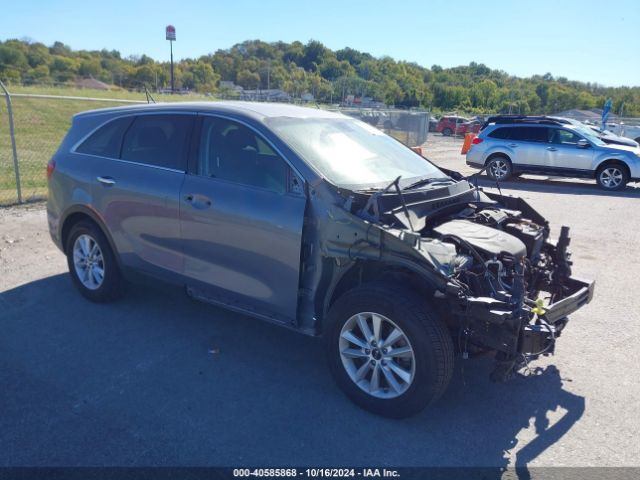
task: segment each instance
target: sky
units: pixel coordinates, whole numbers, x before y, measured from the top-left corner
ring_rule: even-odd
[[[0,12],[0,39],[27,38],[50,45],[58,39],[74,49],[98,50],[103,48],[119,50],[123,56],[146,54],[158,60],[169,60],[169,45],[164,36],[165,25],[174,24],[178,39],[174,44],[174,58],[195,58],[252,38],[267,41],[299,41],[318,40],[334,51],[347,46],[379,57],[385,55],[429,67],[435,64],[444,67],[466,65],[473,61],[519,76],[550,73],[574,80],[594,82],[608,86],[640,86],[640,0],[618,0],[611,2],[584,0],[472,1],[384,0],[318,0],[314,1],[294,0],[172,0],[128,0],[82,1],[50,0],[6,1]]]

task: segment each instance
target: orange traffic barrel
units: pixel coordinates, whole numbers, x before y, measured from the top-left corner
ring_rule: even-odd
[[[466,133],[465,135],[463,144],[461,152],[462,155],[466,154],[470,148],[473,140],[477,135],[476,133]]]

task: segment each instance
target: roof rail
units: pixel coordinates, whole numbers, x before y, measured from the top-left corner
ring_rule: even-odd
[[[570,124],[568,120],[559,117],[539,116],[513,115],[496,115],[494,116],[488,117],[482,128],[483,129],[490,124],[521,124],[525,123],[530,124],[540,124],[557,125]]]

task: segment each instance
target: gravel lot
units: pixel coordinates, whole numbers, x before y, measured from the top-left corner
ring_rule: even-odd
[[[640,466],[640,413],[637,346],[640,341],[640,259],[636,251],[640,240],[639,185],[630,186],[622,193],[605,194],[591,182],[527,177],[503,185],[503,193],[522,196],[551,221],[555,235],[563,223],[571,226],[575,275],[597,279],[595,301],[575,314],[557,345],[556,355],[537,362],[544,370],[540,375],[497,385],[489,382],[490,362],[486,359],[458,361],[453,380],[444,398],[419,416],[401,421],[378,418],[357,408],[342,395],[330,377],[320,341],[188,299],[179,289],[133,285],[123,300],[109,305],[92,305],[77,294],[67,276],[65,259],[48,238],[44,204],[0,210],[0,465],[254,465],[515,466]],[[424,153],[440,165],[469,173],[459,152],[461,141],[432,136]]]

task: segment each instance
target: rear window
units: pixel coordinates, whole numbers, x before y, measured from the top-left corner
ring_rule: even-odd
[[[132,122],[133,117],[125,117],[108,122],[97,130],[86,139],[80,146],[76,148],[76,152],[80,153],[113,158],[119,158],[121,144],[124,133]]]
[[[498,128],[491,132],[488,136],[492,138],[501,139],[507,139],[510,137],[510,133],[511,129],[507,127],[500,127],[502,128]]]
[[[512,127],[510,137],[511,140],[515,140],[537,142],[548,142],[549,138],[548,127]]]
[[[121,159],[143,164],[179,170],[186,170],[187,145],[194,116],[189,115],[163,114],[156,115],[144,115],[137,117],[124,136]]]

